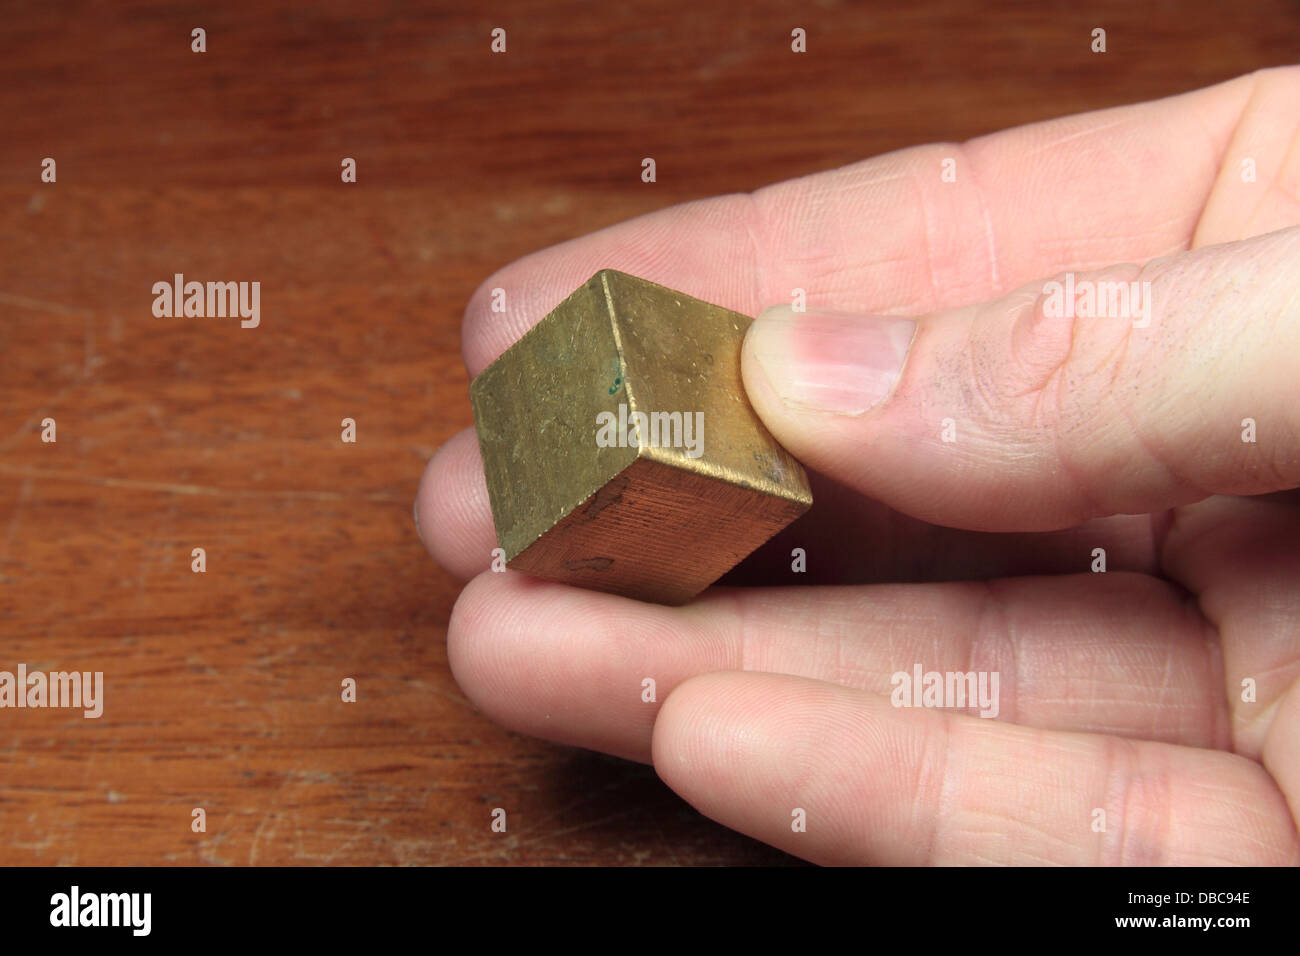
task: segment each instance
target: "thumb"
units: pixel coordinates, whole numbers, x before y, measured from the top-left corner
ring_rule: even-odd
[[[1045,530],[1071,526],[1101,515],[1152,512],[1217,494],[1255,494],[1300,487],[1300,227],[1251,239],[1094,272],[1062,274],[1024,287],[988,303],[909,318],[772,308],[759,315],[747,333],[742,356],[743,377],[752,404],[776,438],[807,466],[905,513],[942,525],[987,530]]]

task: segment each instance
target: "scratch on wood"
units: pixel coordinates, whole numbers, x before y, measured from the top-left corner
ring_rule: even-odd
[[[266,490],[227,488],[81,475],[0,464],[0,474],[7,474],[125,489],[188,495],[208,495],[224,497],[261,498],[298,500],[395,502],[406,499],[390,493],[347,494],[337,492],[286,490]]]

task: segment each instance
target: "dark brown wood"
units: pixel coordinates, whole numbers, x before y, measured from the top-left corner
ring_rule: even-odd
[[[490,14],[386,4],[241,3],[193,7],[127,0],[110,4],[41,4],[5,12],[0,53],[0,668],[101,669],[107,676],[105,715],[95,722],[57,710],[0,710],[0,864],[651,863],[787,862],[787,858],[701,818],[663,787],[650,769],[518,737],[477,715],[450,677],[442,638],[459,584],[429,561],[412,528],[411,505],[422,466],[438,445],[472,421],[459,351],[459,315],[473,288],[495,268],[532,250],[680,200],[745,189],[919,142],[959,139],[1039,118],[1170,94],[1285,61],[1300,47],[1300,15],[1290,2],[1073,3],[967,4],[926,0],[882,7],[831,3],[661,4],[495,3]],[[192,279],[261,281],[262,326],[249,331],[231,319],[155,319],[151,286],[179,271]],[[1090,55],[1085,38],[1095,25],[1108,29],[1108,55]],[[508,54],[489,54],[492,27],[508,28]],[[789,54],[790,30],[807,29],[809,54]],[[659,182],[640,182],[640,158],[656,156]],[[509,833],[489,830],[494,806],[509,808]],[[358,183],[340,183],[340,160],[357,158]],[[342,678],[357,679],[358,703],[340,702]],[[207,29],[207,54],[190,52],[193,27]],[[57,184],[39,182],[45,156],[57,159]],[[356,419],[357,443],[340,442],[341,419]],[[192,808],[207,810],[207,833],[191,833]],[[207,549],[207,573],[190,572],[194,547]],[[57,420],[57,444],[40,441],[43,418]]]

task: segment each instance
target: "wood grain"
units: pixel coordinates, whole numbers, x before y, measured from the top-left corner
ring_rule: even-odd
[[[128,0],[7,8],[0,52],[0,668],[103,670],[105,716],[91,721],[62,710],[0,710],[0,864],[779,863],[790,859],[703,819],[661,786],[651,769],[522,738],[491,725],[461,695],[448,670],[443,637],[459,584],[430,562],[412,530],[411,505],[421,467],[441,442],[472,422],[458,348],[460,309],[491,270],[527,252],[650,210],[700,196],[747,189],[922,141],[955,140],[1044,117],[1166,95],[1285,61],[1300,45],[1300,13],[1286,2],[964,4],[932,0],[894,5],[747,3],[725,11],[703,4],[495,3],[476,12],[381,2],[186,4]],[[261,326],[243,330],[236,319],[155,319],[151,286],[180,272],[193,279],[261,281]],[[1106,27],[1110,53],[1090,54],[1088,32]],[[508,53],[489,54],[492,27],[508,28]],[[339,183],[341,157],[358,159],[358,183]],[[789,53],[792,27],[808,30],[809,53]],[[640,159],[657,157],[658,183],[640,183]],[[508,809],[508,833],[490,832],[490,810]],[[208,53],[190,52],[192,27],[207,29]],[[39,182],[45,156],[57,159],[57,184]],[[357,679],[358,702],[340,702],[342,678]],[[190,572],[192,548],[207,549],[207,573]],[[340,442],[342,418],[356,419],[358,442]],[[41,442],[40,421],[56,419],[58,443]],[[207,832],[191,832],[192,808],[207,810]]]

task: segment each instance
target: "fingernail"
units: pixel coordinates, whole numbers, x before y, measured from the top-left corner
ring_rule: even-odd
[[[779,306],[760,313],[747,334],[751,351],[774,390],[786,405],[844,415],[860,415],[881,402],[891,393],[901,373],[917,324],[907,318],[825,311],[795,312],[790,306]]]

